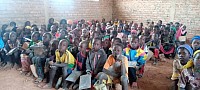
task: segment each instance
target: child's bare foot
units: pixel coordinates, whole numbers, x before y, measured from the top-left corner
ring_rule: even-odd
[[[38,84],[37,87],[42,88],[43,88],[44,85],[45,87],[46,83],[42,82]]]
[[[33,74],[30,72],[29,72],[25,75],[28,77],[29,77]]]
[[[49,83],[47,84],[40,88],[45,89],[51,89],[52,87]]]
[[[36,84],[37,84],[43,81],[42,80],[41,78],[37,78],[34,82]]]
[[[137,88],[138,88],[137,82],[133,82],[131,86],[132,89]]]

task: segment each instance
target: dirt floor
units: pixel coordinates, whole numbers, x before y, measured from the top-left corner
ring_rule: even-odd
[[[171,81],[170,79],[172,71],[172,61],[174,60],[168,60],[165,62],[158,62],[158,64],[156,66],[151,64],[152,62],[153,61],[148,61],[145,67],[145,72],[143,77],[138,79],[138,82],[139,90],[170,90]],[[6,71],[0,70],[0,90],[44,90],[46,89],[41,89],[37,87],[36,86],[33,82],[33,80],[31,77],[27,77],[22,75],[20,75],[20,72],[13,69]]]

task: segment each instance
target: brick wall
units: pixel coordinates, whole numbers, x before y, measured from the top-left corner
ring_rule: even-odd
[[[189,33],[189,37],[200,33],[200,29],[199,31],[200,25],[200,1],[198,0],[0,0],[0,25],[5,24],[3,23],[8,23],[11,21],[15,21],[17,22],[19,26],[23,25],[25,21],[30,20],[32,24],[33,23],[37,24],[38,25],[42,24],[47,23],[49,18],[53,17],[54,18],[58,21],[63,18],[68,19],[81,19],[83,18],[87,20],[96,19],[106,18],[106,20],[117,18],[130,21],[139,22],[146,22],[147,19],[154,20],[152,21],[157,22],[160,18],[165,23],[171,21],[175,22],[178,21],[186,25]]]
[[[139,22],[145,22],[149,19],[155,21],[153,22],[157,22],[159,19],[163,20],[164,23],[172,21],[175,22],[177,21],[182,23],[186,25],[189,33],[188,36],[190,37],[194,35],[200,34],[200,1],[198,0],[114,0],[113,9],[113,18],[117,18],[130,21]]]
[[[56,21],[58,21],[64,18],[65,19],[78,19],[78,20],[83,18],[87,20],[96,19],[102,20],[100,19],[103,18],[104,18],[108,20],[112,19],[112,10],[113,0],[0,0],[0,25],[7,23],[7,25],[10,21],[14,21],[17,22],[18,26],[24,25],[24,22],[28,20],[30,20],[33,25],[33,23],[39,25],[46,23],[47,23],[48,19],[52,17],[55,18]]]

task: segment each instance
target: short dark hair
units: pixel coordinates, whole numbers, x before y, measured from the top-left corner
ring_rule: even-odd
[[[93,39],[95,40],[99,40],[102,44],[102,38],[98,37],[97,37],[95,38]]]
[[[119,38],[114,38],[112,39],[114,43],[114,41],[116,41],[120,43],[122,43],[122,40]]]
[[[118,43],[113,46],[117,46],[121,47],[122,51],[124,46],[122,43]]]

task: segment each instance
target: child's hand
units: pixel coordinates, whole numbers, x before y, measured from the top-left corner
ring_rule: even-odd
[[[139,66],[136,66],[135,69],[138,70],[139,70]]]
[[[191,86],[195,88],[198,88],[200,85],[199,81],[197,80],[192,80],[191,82]]]
[[[53,65],[54,62],[53,61],[49,61],[49,64],[52,65]]]

